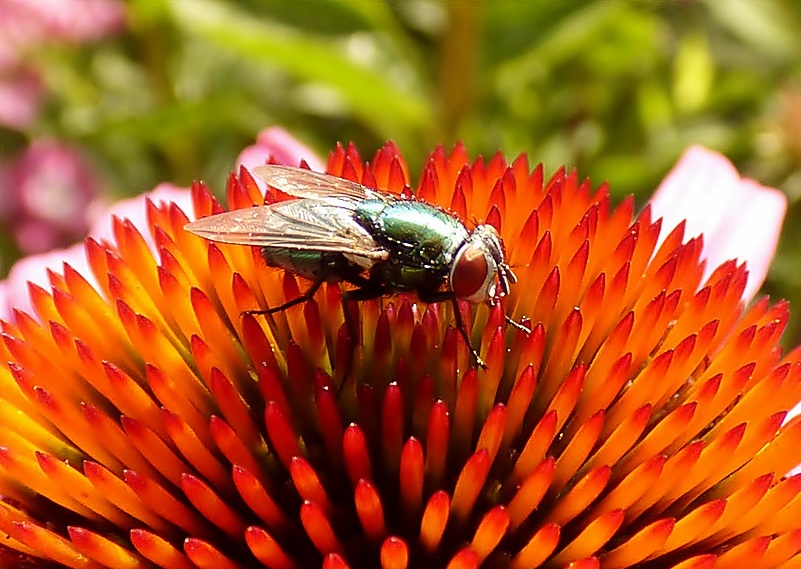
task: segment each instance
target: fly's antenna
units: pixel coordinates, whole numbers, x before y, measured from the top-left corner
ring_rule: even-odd
[[[473,214],[469,214],[466,218],[466,224],[471,227],[470,228],[470,229],[474,229],[480,225],[480,223],[477,217]]]

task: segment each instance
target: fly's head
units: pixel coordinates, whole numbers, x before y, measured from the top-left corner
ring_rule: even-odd
[[[492,304],[509,293],[510,285],[518,281],[506,261],[503,243],[500,236],[493,226],[484,223],[476,227],[455,255],[449,277],[450,285],[457,298],[473,303],[488,302]]]

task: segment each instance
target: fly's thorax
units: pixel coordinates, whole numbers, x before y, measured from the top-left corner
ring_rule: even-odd
[[[447,274],[456,252],[469,234],[463,223],[452,215],[432,205],[412,200],[405,200],[390,204],[368,202],[362,203],[357,211],[357,219],[370,233],[374,240],[389,252],[389,260],[394,264],[412,269],[420,269]]]
[[[449,275],[449,284],[456,297],[474,303],[491,302],[508,292],[509,281],[514,278],[506,263],[503,244],[497,231],[490,224],[478,225],[457,251]]]

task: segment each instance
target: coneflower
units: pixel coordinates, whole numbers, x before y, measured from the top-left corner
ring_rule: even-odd
[[[613,208],[605,185],[595,188],[564,169],[547,178],[522,155],[509,165],[500,154],[471,162],[461,145],[448,154],[439,147],[430,157],[414,193],[466,220],[490,223],[500,230],[519,280],[501,306],[461,306],[472,338],[488,368],[478,370],[455,328],[449,305],[425,305],[409,295],[359,303],[360,342],[353,342],[345,329],[340,286],[325,285],[314,300],[268,317],[241,314],[294,299],[309,284],[265,266],[256,249],[208,242],[184,231],[188,216],[174,204],[148,202],[148,226],[156,256],[132,222],[116,219],[113,243],[89,239],[84,246],[98,291],[70,265],[50,274],[50,288],[30,286],[34,315],[19,311],[2,328],[0,384],[0,524],[3,564],[22,567],[221,569],[241,567],[302,568],[504,567],[647,568],[801,567],[801,476],[786,476],[801,460],[801,419],[784,420],[801,398],[801,351],[782,355],[777,343],[788,318],[788,305],[761,300],[744,309],[747,269],[732,260],[705,274],[703,237],[685,238],[683,223],[666,234],[648,206],[636,217],[631,198]],[[352,146],[331,152],[327,173],[400,194],[411,183],[403,159],[389,143],[366,165]],[[244,167],[228,181],[228,209],[263,203],[263,193]],[[195,218],[224,210],[203,184],[192,187]],[[506,325],[506,315],[529,326],[529,334]]]

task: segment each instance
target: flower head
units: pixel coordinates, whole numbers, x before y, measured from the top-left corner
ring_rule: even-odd
[[[447,305],[425,305],[406,295],[345,306],[358,314],[359,340],[354,342],[345,327],[340,286],[325,284],[313,300],[267,317],[241,313],[294,299],[308,283],[265,266],[257,250],[204,241],[182,230],[189,217],[175,204],[147,202],[147,227],[157,255],[132,223],[115,218],[112,240],[87,240],[86,256],[99,291],[71,266],[49,274],[51,287],[30,287],[35,318],[20,312],[3,325],[0,377],[0,531],[6,534],[4,552],[36,565],[131,567],[373,567],[705,567],[776,566],[795,557],[801,546],[801,476],[784,476],[800,462],[801,420],[783,420],[801,397],[800,352],[781,355],[776,343],[787,321],[787,305],[760,300],[746,310],[742,298],[749,277],[744,264],[725,262],[705,277],[703,237],[685,240],[682,223],[660,240],[661,224],[647,207],[635,218],[631,199],[613,208],[605,185],[596,189],[561,169],[548,179],[521,156],[509,165],[500,155],[471,162],[462,146],[447,154],[441,147],[431,155],[415,193],[467,220],[490,223],[500,231],[519,280],[501,305],[460,308],[488,369],[475,369]],[[335,149],[328,160],[327,173],[397,193],[408,193],[409,174],[395,146],[387,144],[368,166],[352,147]],[[244,167],[228,183],[229,209],[263,203],[262,190]],[[223,210],[203,184],[194,185],[192,195],[197,218]],[[506,325],[504,315],[527,322],[529,334]]]

